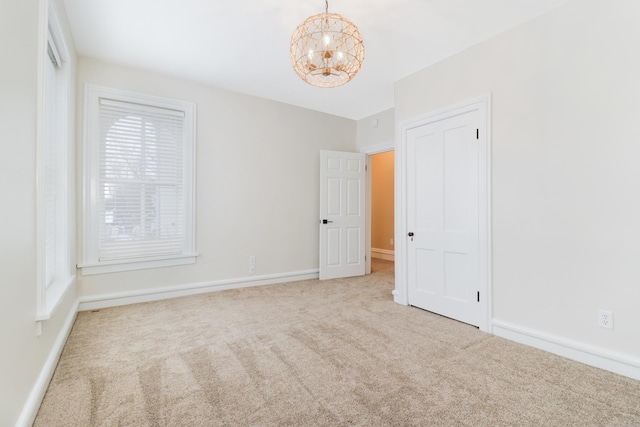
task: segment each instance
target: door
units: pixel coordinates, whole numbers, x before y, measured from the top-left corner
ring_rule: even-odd
[[[365,275],[365,196],[366,162],[364,154],[329,151],[323,151],[319,152],[321,157],[320,178],[320,259],[319,276],[321,280],[342,277]]]
[[[479,178],[480,150],[479,111],[473,110],[438,118],[418,125],[406,131],[407,212],[407,279],[409,304],[479,327],[481,320],[479,261],[480,214],[479,209]]]

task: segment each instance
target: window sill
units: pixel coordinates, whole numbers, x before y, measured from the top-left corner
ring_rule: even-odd
[[[184,255],[161,258],[151,258],[122,261],[117,261],[94,263],[87,263],[78,266],[83,276],[138,270],[173,266],[193,264],[196,262],[197,252],[196,254]]]
[[[67,292],[72,286],[76,278],[74,274],[66,280],[57,280],[47,287],[45,297],[44,306],[39,309],[36,316],[36,321],[40,321],[49,320],[53,315]]]

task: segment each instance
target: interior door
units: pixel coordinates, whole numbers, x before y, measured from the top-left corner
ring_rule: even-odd
[[[319,276],[321,280],[333,278],[365,275],[365,200],[366,158],[364,154],[322,150],[320,154],[321,159],[320,176],[320,249]]]
[[[407,131],[407,275],[409,304],[467,323],[478,326],[480,322],[481,308],[479,301],[479,152],[478,110],[471,111],[423,124]]]

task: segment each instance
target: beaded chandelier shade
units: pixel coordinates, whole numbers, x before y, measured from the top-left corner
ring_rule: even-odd
[[[325,1],[326,7],[325,12],[308,18],[296,28],[291,39],[290,55],[294,69],[303,80],[314,86],[326,88],[340,86],[350,81],[358,72],[364,59],[364,44],[358,29],[352,22],[338,14],[328,12],[328,1]]]

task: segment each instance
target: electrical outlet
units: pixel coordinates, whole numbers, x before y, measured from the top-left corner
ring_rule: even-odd
[[[603,328],[612,329],[613,329],[613,312],[608,310],[599,309],[598,312],[598,326]]]

